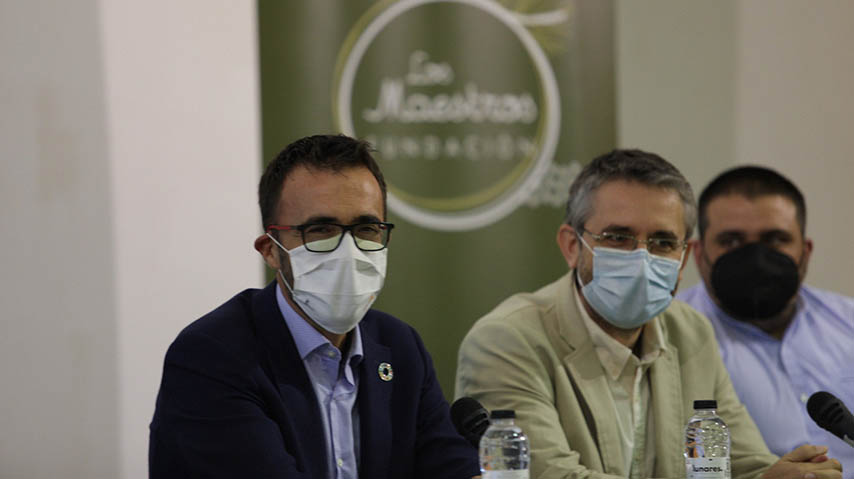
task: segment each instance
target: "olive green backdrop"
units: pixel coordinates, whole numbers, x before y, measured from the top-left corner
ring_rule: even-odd
[[[344,132],[376,143],[377,158],[400,208],[389,210],[389,221],[395,223],[385,287],[375,306],[416,327],[431,352],[444,393],[451,400],[458,345],[473,322],[511,294],[536,289],[567,271],[555,242],[556,230],[562,219],[568,185],[582,164],[616,145],[612,1],[516,0],[414,0],[405,2],[357,0],[263,0],[258,3],[264,159],[271,159],[289,142],[310,134]],[[550,81],[556,86],[557,96],[549,94]]]

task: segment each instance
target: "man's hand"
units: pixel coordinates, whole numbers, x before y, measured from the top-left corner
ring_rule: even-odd
[[[826,457],[827,447],[823,446],[803,445],[785,455],[762,475],[762,479],[842,479],[842,465],[835,459]]]

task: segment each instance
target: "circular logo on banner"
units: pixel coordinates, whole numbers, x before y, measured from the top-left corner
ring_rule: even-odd
[[[555,76],[545,52],[516,15],[492,0],[404,0],[394,3],[382,2],[368,11],[348,35],[338,59],[333,96],[334,117],[340,132],[372,142],[378,151],[377,159],[388,183],[388,207],[399,216],[422,227],[446,231],[473,230],[499,221],[525,202],[548,173],[557,144],[560,121],[560,101]]]

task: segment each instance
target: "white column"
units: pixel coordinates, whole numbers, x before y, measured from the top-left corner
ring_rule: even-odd
[[[178,2],[156,1],[105,1],[101,10],[104,53],[114,229],[118,364],[119,429],[122,478],[146,478],[148,432],[166,347],[182,328],[243,289],[262,285],[262,265],[251,244],[261,229],[255,189],[260,175],[259,91],[254,1],[202,0]]]

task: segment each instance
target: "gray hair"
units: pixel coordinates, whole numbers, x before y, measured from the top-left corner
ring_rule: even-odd
[[[636,182],[644,185],[672,190],[677,193],[682,201],[684,210],[684,221],[686,233],[685,239],[691,237],[697,221],[697,208],[691,186],[677,168],[658,155],[636,149],[617,149],[594,159],[583,168],[570,187],[566,210],[565,222],[578,232],[582,230],[593,211],[592,197],[595,191],[606,182],[617,180]]]

